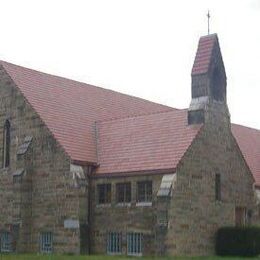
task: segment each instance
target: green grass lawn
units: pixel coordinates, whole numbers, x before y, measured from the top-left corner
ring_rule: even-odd
[[[225,257],[218,257],[214,256],[210,257],[138,257],[138,258],[122,256],[81,256],[59,255],[34,255],[22,254],[20,255],[0,255],[0,260],[122,260],[137,259],[152,260],[156,259],[161,260],[200,260],[222,260],[235,259],[233,260],[240,259],[260,259],[260,256],[259,258],[255,258]]]

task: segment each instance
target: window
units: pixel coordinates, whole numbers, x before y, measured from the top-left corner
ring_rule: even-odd
[[[136,233],[130,232],[132,233],[127,233],[127,254],[130,255],[142,255],[142,233]]]
[[[168,214],[167,210],[160,210],[159,212],[158,210],[157,217],[157,224],[160,226],[167,226],[168,224]]]
[[[107,236],[107,253],[110,254],[120,254],[122,251],[122,238],[121,233],[111,232],[109,232]]]
[[[5,122],[3,136],[3,168],[5,168],[9,166],[10,162],[10,140],[11,142],[10,135],[10,123],[7,119]]]
[[[102,204],[111,203],[111,184],[99,184],[97,185],[98,195],[98,204]]]
[[[137,183],[137,202],[151,202],[152,200],[152,181],[142,181]]]
[[[13,182],[14,184],[18,184],[22,183],[23,173],[24,175],[24,169],[20,169],[16,170],[13,174]]]
[[[236,207],[235,210],[235,222],[236,226],[244,226],[246,223],[246,208],[244,207]]]
[[[131,201],[131,183],[119,183],[117,184],[116,185],[116,202],[119,203],[130,203]]]
[[[52,253],[53,249],[53,234],[50,232],[44,232],[40,234],[40,252],[43,253]]]
[[[220,174],[216,174],[215,177],[215,199],[218,201],[222,200],[221,199],[221,176]]]
[[[226,93],[226,84],[225,75],[223,75],[223,72],[219,69],[221,68],[216,67],[213,72],[212,79],[211,87],[212,95],[213,99],[217,101],[224,101]]]
[[[12,246],[11,236],[10,232],[3,232],[0,234],[1,246],[1,252],[11,252]]]

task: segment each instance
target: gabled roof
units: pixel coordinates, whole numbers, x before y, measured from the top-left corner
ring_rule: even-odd
[[[177,165],[192,142],[202,125],[187,125],[187,110],[176,110],[174,111],[158,113],[142,116],[99,122],[97,124],[98,158],[98,161],[100,166],[97,170],[97,174],[147,171],[167,169],[174,171]]]
[[[260,130],[255,129],[235,124],[232,124],[232,132],[234,136],[247,163],[250,169],[254,176],[256,183],[257,186],[260,186]]]
[[[140,159],[135,166],[131,165],[131,170],[166,169],[173,169],[181,158],[199,131],[200,126],[188,126],[186,122],[187,118],[187,110],[179,110],[127,95],[67,79],[51,75],[1,61],[0,60],[0,63],[30,104],[38,114],[56,139],[73,161],[79,162],[100,163],[98,174],[125,171],[130,170],[130,165],[136,158]],[[256,184],[260,186],[260,131],[237,125],[232,125],[232,131],[243,154],[256,180]],[[206,69],[202,63],[198,68],[200,73]],[[114,155],[118,158],[117,162],[109,161]]]
[[[35,110],[60,144],[74,161],[97,163],[96,152],[95,127],[94,121],[103,120],[114,118],[118,118],[174,110],[173,108],[151,102],[146,100],[90,85],[56,76],[51,75],[26,68],[5,62],[0,61],[0,63],[30,104]]]

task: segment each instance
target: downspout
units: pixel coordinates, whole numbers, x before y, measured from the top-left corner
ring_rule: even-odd
[[[92,252],[91,234],[91,213],[92,215],[91,208],[91,200],[92,196],[91,195],[92,185],[92,181],[91,176],[94,169],[94,167],[89,165],[87,174],[88,184],[88,212],[87,216],[88,226],[88,254],[91,254]]]

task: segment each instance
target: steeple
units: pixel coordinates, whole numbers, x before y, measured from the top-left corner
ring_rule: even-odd
[[[217,35],[215,34],[209,34],[211,35],[204,36],[200,38],[196,55],[191,74],[192,78],[192,98],[189,109],[188,118],[188,124],[205,123],[205,113],[209,105],[215,102],[221,104],[226,107],[226,76],[224,64],[222,58],[221,52]]]

